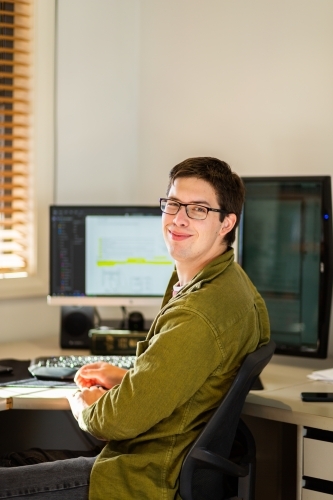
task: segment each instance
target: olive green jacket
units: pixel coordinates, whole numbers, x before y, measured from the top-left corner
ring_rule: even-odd
[[[187,450],[207,421],[229,387],[245,355],[269,340],[269,322],[266,307],[261,297],[239,265],[234,262],[233,249],[229,250],[211,262],[188,283],[176,296],[172,298],[172,287],[178,280],[175,272],[170,282],[161,309],[153,323],[146,340],[138,344],[136,366],[127,372],[121,383],[110,390],[95,403],[84,410],[79,421],[81,427],[93,435],[108,442],[92,468],[89,500],[111,499],[120,500],[163,500],[180,499],[178,491],[178,478],[182,462]]]

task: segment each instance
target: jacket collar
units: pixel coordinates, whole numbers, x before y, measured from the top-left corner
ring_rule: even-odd
[[[234,262],[234,250],[232,247],[228,247],[227,251],[211,261],[188,283],[187,283],[175,297],[172,297],[172,293],[173,287],[179,280],[176,269],[173,273],[169,282],[162,304],[162,308],[171,300],[175,300],[184,294],[199,289],[205,282],[210,281],[225,271],[227,267]]]

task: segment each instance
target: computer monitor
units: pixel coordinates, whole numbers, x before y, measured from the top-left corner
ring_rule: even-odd
[[[167,285],[174,268],[174,263],[170,257],[163,239],[161,225],[161,209],[156,206],[50,206],[50,287],[48,303],[52,305],[69,306],[160,306]]]
[[[246,197],[238,235],[238,261],[249,276],[265,300],[269,313],[272,337],[277,346],[276,353],[289,355],[322,358],[327,357],[332,290],[332,260],[333,256],[332,235],[331,177],[327,176],[304,176],[302,177],[244,177]]]

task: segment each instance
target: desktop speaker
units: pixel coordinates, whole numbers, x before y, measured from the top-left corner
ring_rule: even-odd
[[[144,318],[142,314],[142,313],[134,311],[129,314],[128,321],[128,329],[134,331],[144,331],[145,327],[144,326]]]
[[[94,328],[94,307],[79,307],[63,306],[61,309],[61,321],[60,342],[61,348],[90,348],[90,340],[88,333],[90,329]]]

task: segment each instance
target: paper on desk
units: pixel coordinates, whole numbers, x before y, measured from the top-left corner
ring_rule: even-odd
[[[333,368],[329,369],[328,369],[317,371],[315,371],[308,375],[306,376],[309,378],[313,380],[319,380],[329,382],[333,382]]]

